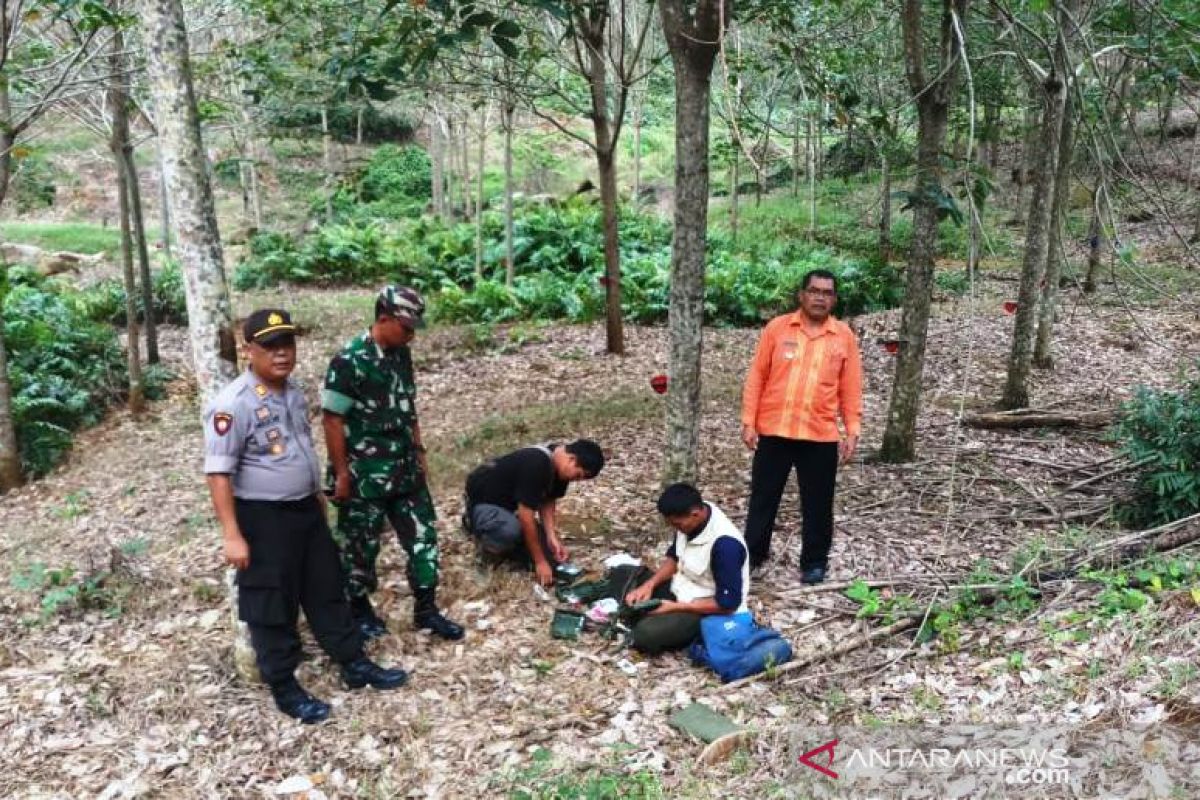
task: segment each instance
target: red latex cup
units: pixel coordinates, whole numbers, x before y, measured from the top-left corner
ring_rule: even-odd
[[[1005,313],[1010,315],[1015,313],[1018,308],[1018,303],[1015,301],[1005,301],[1003,305],[1003,309]]]
[[[663,394],[667,392],[668,386],[668,380],[667,375],[659,374],[654,376],[650,380],[651,387],[657,394]]]
[[[899,340],[885,340],[882,344],[884,349],[888,354],[893,355],[897,354],[900,348],[900,344]]]

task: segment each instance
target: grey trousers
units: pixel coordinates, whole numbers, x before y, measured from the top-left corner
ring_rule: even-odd
[[[526,547],[520,524],[516,514],[502,507],[489,504],[478,504],[471,507],[469,513],[469,532],[477,539],[484,554],[490,559],[499,561],[508,560],[532,565],[532,558]],[[544,528],[539,520],[537,527],[540,541],[545,557],[553,566],[554,560],[550,553]]]

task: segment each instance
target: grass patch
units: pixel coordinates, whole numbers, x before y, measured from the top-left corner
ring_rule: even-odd
[[[105,227],[95,224],[78,222],[58,223],[26,222],[11,222],[0,225],[0,236],[6,241],[35,245],[49,251],[68,251],[87,254],[102,252],[109,258],[113,257],[119,246],[119,230],[114,227]]]
[[[1164,263],[1138,263],[1134,254],[1126,263],[1119,259],[1115,264],[1106,260],[1098,271],[1097,281],[1102,290],[1111,286],[1126,296],[1127,300],[1137,303],[1161,303],[1166,296],[1200,291],[1200,273],[1182,264]],[[1081,273],[1078,280],[1084,279]]]
[[[361,320],[358,328],[365,329],[372,321],[376,292],[366,287],[361,289],[345,290],[327,290],[320,293],[293,295],[284,301],[284,305],[290,312],[297,323],[307,330],[321,330],[327,325],[335,326],[349,315]],[[234,311],[239,318],[248,315],[253,309],[279,306],[281,302],[280,290],[255,290],[234,293]]]
[[[623,747],[618,745],[605,761],[610,763],[594,766],[562,767],[555,764],[549,751],[539,748],[531,754],[529,762],[501,780],[508,784],[506,796],[514,800],[602,800],[624,798],[635,800],[647,800],[666,797],[666,793],[657,774],[647,769],[630,769],[620,763]]]
[[[868,173],[847,179],[826,179],[816,185],[817,200],[815,241],[846,255],[874,259],[878,251],[878,224],[879,182],[877,173]],[[792,197],[789,188],[779,189],[756,204],[752,195],[742,197],[739,206],[739,244],[787,239],[804,240],[808,234],[810,215],[805,184],[799,197]],[[986,241],[982,246],[984,258],[1010,258],[1021,251],[1019,232],[1002,225],[1010,212],[994,202],[984,207],[983,222]],[[939,226],[938,258],[966,259],[970,233],[967,227],[944,221]],[[903,203],[897,199],[893,201],[892,224],[893,263],[903,261],[911,240],[911,214],[900,210]],[[713,228],[729,232],[729,198],[721,198],[713,202],[710,218]],[[910,182],[901,180],[892,185],[895,191],[902,190]]]
[[[86,128],[62,125],[48,131],[45,135],[37,136],[32,143],[45,154],[61,154],[82,153],[97,147],[106,147],[106,142],[100,137]]]

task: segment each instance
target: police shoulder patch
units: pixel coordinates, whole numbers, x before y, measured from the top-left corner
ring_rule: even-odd
[[[225,412],[216,412],[213,417],[213,426],[214,430],[218,435],[223,436],[228,433],[232,426],[233,416]]]

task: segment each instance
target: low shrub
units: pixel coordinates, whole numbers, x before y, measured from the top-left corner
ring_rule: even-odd
[[[1142,386],[1138,388],[1133,399],[1123,406],[1115,431],[1123,453],[1132,460],[1141,464],[1132,501],[1119,507],[1118,514],[1127,523],[1147,527],[1173,521],[1200,511],[1200,377],[1190,379],[1179,391],[1157,390]]]
[[[395,236],[376,224],[347,223],[324,225],[300,244],[284,234],[270,232],[258,233],[250,240],[248,257],[235,268],[233,284],[239,290],[269,287],[282,282],[323,284],[371,284],[395,274],[401,264]]]
[[[123,399],[127,389],[126,360],[113,327],[91,320],[86,302],[80,293],[57,289],[31,271],[9,268],[5,284],[0,287],[13,414],[23,466],[28,474],[41,475],[54,466],[70,446],[72,432],[98,421],[110,405]]]
[[[419,216],[423,213],[431,195],[431,162],[426,152],[421,147],[385,145],[376,150],[367,164],[343,183],[335,193],[332,202],[335,218],[341,221],[395,220]],[[314,200],[314,212],[321,210],[326,202],[322,194]]]
[[[53,206],[56,195],[56,186],[62,176],[50,160],[38,149],[25,146],[18,146],[13,149],[13,170],[9,190],[12,200],[19,212],[23,213]]]
[[[166,262],[161,270],[152,274],[152,282],[155,316],[157,322],[166,324],[187,325],[187,313],[182,274],[179,264],[173,260]],[[79,301],[88,319],[118,326],[126,325],[125,291],[122,281],[111,279],[96,283],[80,293]],[[144,321],[144,306],[140,290],[135,300],[139,322]]]

